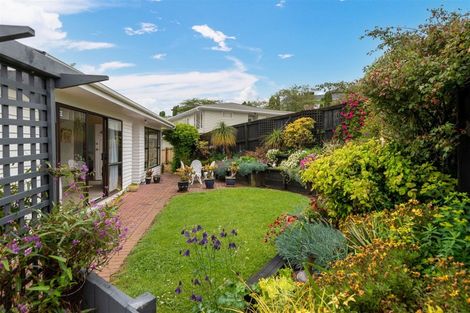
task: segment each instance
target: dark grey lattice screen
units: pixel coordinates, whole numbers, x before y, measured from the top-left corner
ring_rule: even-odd
[[[55,124],[50,123],[51,116],[50,111],[54,109],[53,103],[54,99],[52,91],[53,79],[39,76],[10,66],[0,61],[0,103],[1,107],[0,132],[0,227],[16,219],[21,223],[36,218],[37,210],[46,210],[50,207],[51,185],[49,176],[44,169],[45,161],[50,160],[53,152],[53,141],[50,137],[50,127]]]

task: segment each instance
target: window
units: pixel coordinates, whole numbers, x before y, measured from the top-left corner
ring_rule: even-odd
[[[114,191],[122,189],[122,122],[114,119],[108,118],[108,184],[108,192],[110,193]]]
[[[196,112],[195,117],[195,127],[198,129],[202,128],[202,112]]]
[[[144,164],[145,169],[151,168],[160,164],[160,131],[149,128],[145,128],[145,166]]]
[[[223,112],[223,117],[226,117],[231,118],[232,117],[232,113],[230,112]]]

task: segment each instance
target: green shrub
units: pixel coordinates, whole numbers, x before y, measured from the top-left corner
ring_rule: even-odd
[[[315,161],[310,163],[308,167],[302,174],[302,181],[312,183],[312,189],[324,196],[326,209],[329,216],[335,219],[345,218],[348,214],[364,213],[393,207],[395,203],[402,203],[410,199],[417,199],[423,202],[427,202],[436,199],[442,199],[450,192],[454,190],[456,182],[449,176],[437,171],[435,167],[426,163],[419,165],[413,164],[411,160],[403,155],[390,144],[383,144],[375,140],[370,140],[366,142],[349,142],[342,147],[334,150],[329,154],[318,157]]]
[[[298,223],[291,226],[285,230],[282,234],[277,237],[275,242],[278,253],[292,264],[296,266],[303,266],[306,262],[315,264],[325,269],[330,262],[346,257],[347,251],[347,243],[345,238],[340,232],[329,225],[321,222],[314,223]]]
[[[238,173],[242,176],[246,176],[252,173],[257,173],[262,172],[266,170],[268,166],[256,160],[247,160],[249,161],[238,160],[237,162],[239,166]]]
[[[197,129],[193,126],[185,124],[177,124],[174,129],[165,130],[163,134],[165,140],[172,144],[174,149],[174,157],[172,163],[172,171],[174,172],[179,167],[181,161],[188,165],[191,161],[191,157],[197,146],[199,135]]]

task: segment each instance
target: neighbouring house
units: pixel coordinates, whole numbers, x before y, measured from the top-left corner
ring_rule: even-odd
[[[73,167],[87,166],[92,173],[85,178],[90,199],[104,199],[123,190],[132,183],[139,183],[143,180],[146,169],[155,167],[161,163],[161,131],[175,126],[172,123],[100,82],[109,79],[103,75],[87,75],[51,56],[14,40],[35,35],[30,27],[0,25],[0,208],[0,226],[13,219],[20,219],[37,209],[48,208],[53,202],[60,201],[64,196],[64,181],[52,179],[43,168],[47,162],[54,164],[60,163]]]
[[[201,134],[209,132],[216,128],[218,123],[223,121],[228,125],[234,125],[266,118],[288,114],[293,112],[272,110],[233,103],[216,103],[218,104],[205,105],[199,106],[175,116],[168,118],[168,120],[175,124],[182,123],[195,126]]]

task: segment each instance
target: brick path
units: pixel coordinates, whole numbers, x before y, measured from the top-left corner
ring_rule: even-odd
[[[121,251],[112,256],[107,266],[98,273],[101,277],[109,281],[112,275],[118,272],[128,255],[152,224],[155,217],[172,197],[177,194],[177,183],[179,179],[176,175],[166,173],[161,176],[161,183],[158,184],[140,185],[137,192],[129,192],[125,194],[122,200],[118,211],[123,225],[128,228],[128,234]],[[195,192],[206,191],[205,187],[201,187],[199,183],[195,182],[193,186],[190,187],[189,192]],[[216,182],[216,189],[225,187],[222,183]]]

